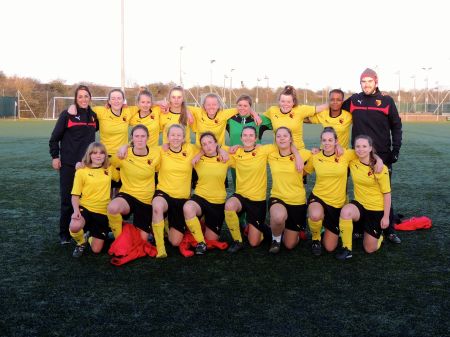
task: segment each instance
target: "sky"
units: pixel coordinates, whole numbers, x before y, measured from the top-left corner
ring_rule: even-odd
[[[399,90],[411,90],[416,82],[416,89],[424,89],[428,80],[429,88],[450,88],[450,50],[448,16],[442,1],[430,0],[407,3],[389,0],[367,1],[356,0],[338,1],[262,0],[258,1],[228,0],[224,1],[176,0],[164,1],[124,0],[125,86],[142,85],[158,82],[180,82],[180,59],[182,81],[185,86],[206,85],[240,87],[242,82],[246,87],[264,86],[277,87],[291,84],[298,88],[317,90],[325,88],[341,88],[347,91],[360,91],[359,76],[369,66],[377,71],[381,90]],[[8,76],[33,77],[44,83],[58,79],[63,80],[68,84],[88,82],[117,87],[121,86],[121,0],[2,0],[0,68]]]

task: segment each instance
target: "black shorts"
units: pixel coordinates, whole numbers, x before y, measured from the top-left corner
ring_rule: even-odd
[[[384,211],[379,211],[367,210],[357,201],[353,199],[350,203],[356,206],[360,213],[360,219],[354,223],[355,227],[363,228],[365,232],[374,237],[378,239],[382,233],[381,224],[381,220],[384,214]]]
[[[265,224],[267,205],[265,200],[261,201],[253,201],[238,194],[234,193],[231,197],[236,197],[240,202],[242,206],[241,212],[238,212],[238,216],[246,212],[246,219],[248,224],[251,224],[257,228],[258,230],[263,231]]]
[[[282,200],[278,198],[269,198],[269,211],[272,205],[279,204],[283,205],[287,211],[287,218],[285,224],[285,228],[293,231],[297,231],[297,232],[306,228],[306,218],[307,208],[306,204],[300,205],[293,205],[287,204]]]
[[[224,221],[224,208],[225,204],[216,204],[208,202],[207,200],[197,195],[193,195],[190,200],[194,201],[196,203],[200,206],[202,215],[199,218],[203,215],[205,216],[205,225],[210,229],[216,234],[220,236],[221,229]]]
[[[107,234],[110,230],[109,227],[109,223],[107,215],[102,214],[89,211],[86,207],[80,206],[80,212],[85,221],[84,232],[89,231],[91,236],[98,239],[106,240]]]
[[[323,206],[324,212],[324,218],[322,223],[325,228],[329,230],[336,235],[340,235],[339,225],[339,221],[341,208],[336,208],[325,203],[323,200],[311,193],[308,199],[308,205],[313,202],[317,202]]]
[[[189,199],[182,199],[174,198],[170,196],[166,193],[160,190],[156,190],[154,196],[155,197],[161,197],[165,199],[168,205],[168,211],[164,215],[168,217],[169,224],[169,228],[174,228],[180,232],[184,234],[186,230],[186,227],[183,210],[184,203]]]
[[[134,226],[150,234],[151,229],[152,215],[152,208],[151,204],[146,204],[140,201],[134,197],[126,193],[119,192],[114,199],[119,197],[124,199],[128,203],[130,210],[130,214],[124,215],[124,219],[127,219],[133,213],[133,222]]]

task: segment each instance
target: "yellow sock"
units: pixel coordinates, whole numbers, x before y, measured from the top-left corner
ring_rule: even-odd
[[[89,236],[88,241],[90,246],[92,246],[93,237],[91,236]]]
[[[164,220],[161,220],[160,222],[152,224],[153,232],[156,244],[157,250],[157,258],[162,258],[167,257],[167,254],[165,249],[164,236]]]
[[[350,219],[348,220],[340,218],[339,221],[339,226],[341,237],[342,242],[342,246],[350,250],[352,250],[352,245],[353,225],[353,221]]]
[[[122,218],[121,214],[109,214],[108,212],[107,217],[108,215],[109,226],[114,236],[114,238],[117,238],[122,232]]]
[[[242,242],[242,238],[240,230],[239,221],[239,219],[235,211],[229,211],[225,210],[225,221],[232,237],[234,241],[237,241]]]
[[[197,242],[199,243],[201,242],[205,242],[205,240],[202,232],[200,223],[197,217],[195,216],[194,218],[190,219],[185,219],[186,224],[188,228]]]
[[[81,245],[85,243],[86,242],[84,236],[84,231],[82,228],[80,231],[75,233],[75,232],[70,231],[70,234],[72,238],[76,241],[77,245]]]
[[[378,238],[377,250],[380,248],[384,238],[383,239],[383,235],[380,235],[379,240]]]
[[[312,221],[312,220],[308,218],[308,223],[312,236],[312,240],[315,241],[320,241],[321,239],[322,220],[316,221]]]
[[[167,217],[165,218],[164,219],[164,226],[165,232],[168,237],[169,234],[169,230],[170,230],[169,226],[169,222]]]

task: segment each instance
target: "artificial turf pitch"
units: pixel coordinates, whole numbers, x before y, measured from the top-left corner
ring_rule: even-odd
[[[433,221],[433,228],[429,230],[399,233],[403,241],[402,245],[384,244],[378,253],[371,255],[364,254],[360,240],[354,243],[354,259],[342,263],[329,254],[316,258],[311,255],[307,241],[292,251],[283,250],[276,256],[269,256],[267,242],[258,248],[248,248],[234,255],[219,251],[211,251],[202,257],[182,258],[176,249],[168,247],[169,258],[161,260],[143,258],[120,267],[112,266],[106,253],[94,257],[90,252],[78,260],[71,258],[73,245],[60,246],[57,235],[58,209],[58,175],[51,168],[47,142],[54,122],[26,122],[0,121],[0,162],[1,182],[0,217],[0,336],[268,336],[449,336],[450,265],[449,260],[450,230],[449,215],[450,196],[449,181],[450,154],[449,139],[450,124],[404,124],[404,141],[399,162],[394,167],[393,194],[395,209],[407,217],[427,214]],[[319,128],[305,125],[305,139],[308,146],[317,144]],[[224,232],[224,239],[229,240],[228,233]],[[310,179],[308,190],[314,179]]]

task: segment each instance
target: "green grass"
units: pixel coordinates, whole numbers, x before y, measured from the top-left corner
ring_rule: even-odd
[[[278,256],[268,256],[267,245],[254,249],[249,248],[235,255],[213,250],[203,257],[184,258],[173,248],[168,248],[169,258],[162,260],[144,258],[120,267],[111,266],[107,255],[94,256],[90,253],[77,261],[71,257],[73,246],[60,247],[57,236],[58,206],[58,174],[51,169],[48,151],[48,139],[54,122],[24,122],[0,121],[1,218],[0,237],[0,336],[297,336],[449,336],[449,248],[450,243],[449,214],[450,195],[449,186],[450,149],[448,139],[450,124],[404,124],[404,144],[399,162],[394,167],[393,192],[396,209],[407,216],[426,215],[433,219],[432,230],[400,233],[403,243],[398,246],[386,243],[378,253],[369,256],[362,251],[361,242],[356,242],[352,260],[342,264],[327,254],[319,258],[312,257],[307,242],[290,252],[283,250]],[[319,128],[305,125],[305,139],[308,146],[317,143]]]

